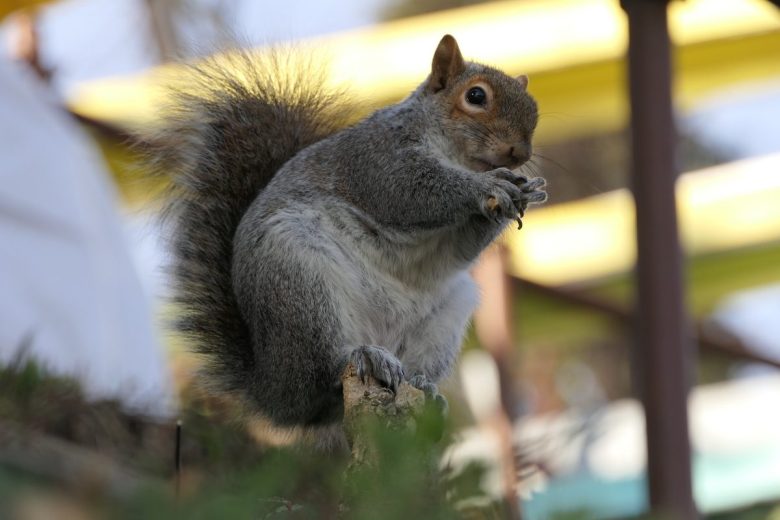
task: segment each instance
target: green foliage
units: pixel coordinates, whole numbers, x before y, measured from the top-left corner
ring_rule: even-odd
[[[406,518],[449,519],[463,517],[455,508],[456,502],[471,501],[477,497],[484,511],[497,511],[496,507],[480,490],[481,469],[473,465],[456,474],[450,469],[440,469],[438,463],[443,445],[436,442],[441,425],[437,414],[430,412],[420,418],[415,433],[388,429],[378,421],[367,421],[363,428],[377,450],[378,458],[375,465],[348,467],[346,457],[288,448],[269,450],[251,467],[213,478],[193,492],[186,492],[180,500],[175,500],[169,489],[153,486],[124,504],[113,504],[112,515],[118,518],[169,518],[208,519],[217,517],[232,518],[269,518],[320,519],[324,518],[393,520]]]
[[[0,367],[0,418],[29,426],[33,428],[51,431],[68,438],[73,436],[68,424],[68,418],[81,411],[84,400],[81,390],[73,380],[50,375],[36,364],[20,357],[6,367]]]
[[[0,464],[0,498],[12,507],[15,497],[63,493],[83,510],[95,516],[122,519],[217,518],[374,519],[423,518],[435,520],[465,517],[456,509],[457,504],[472,503],[468,518],[498,518],[498,507],[479,489],[483,471],[477,465],[458,472],[440,467],[441,453],[452,440],[442,436],[442,416],[432,405],[417,422],[417,427],[409,431],[390,430],[374,420],[363,426],[377,452],[377,464],[349,467],[347,454],[325,454],[300,448],[262,448],[247,432],[236,404],[204,396],[189,388],[183,392],[181,418],[183,422],[182,469],[178,499],[173,470],[174,432],[172,423],[163,424],[125,412],[116,402],[86,402],[77,384],[70,379],[52,376],[31,361],[20,361],[0,370],[0,429],[4,421],[38,433],[61,438],[111,457],[119,466],[142,474],[147,484],[130,496],[118,496],[92,488],[87,495]]]

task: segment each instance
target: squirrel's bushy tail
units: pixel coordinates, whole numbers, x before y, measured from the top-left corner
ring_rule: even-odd
[[[185,75],[176,79],[163,115],[163,127],[150,142],[151,158],[156,170],[172,178],[172,188],[165,213],[166,231],[171,234],[174,293],[178,313],[177,328],[186,335],[194,351],[205,355],[210,378],[221,390],[240,393],[250,379],[255,361],[248,330],[234,296],[231,271],[234,234],[242,216],[256,197],[283,164],[302,149],[333,133],[343,123],[345,111],[332,94],[323,94],[322,81],[298,57],[280,51],[260,57],[247,51],[233,51],[185,67]]]

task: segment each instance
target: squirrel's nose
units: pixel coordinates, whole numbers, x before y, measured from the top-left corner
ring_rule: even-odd
[[[531,154],[531,145],[519,144],[519,145],[510,146],[509,155],[520,164],[527,162],[530,158]]]

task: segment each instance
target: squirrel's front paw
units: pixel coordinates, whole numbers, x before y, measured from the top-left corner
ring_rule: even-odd
[[[480,205],[481,212],[484,216],[497,222],[506,219],[514,219],[516,215],[524,210],[523,202],[526,197],[520,185],[528,181],[525,177],[516,174],[507,168],[498,168],[484,173],[485,183],[484,191],[481,196]]]
[[[484,173],[487,177],[487,190],[481,201],[481,209],[484,216],[497,221],[504,219],[518,219],[523,216],[528,204],[545,202],[547,195],[542,189],[546,183],[544,179],[540,177],[529,179],[522,175],[517,174],[507,168],[498,168]]]
[[[524,180],[519,186],[525,195],[526,193],[525,201],[526,205],[532,203],[541,203],[547,201],[547,193],[543,190],[546,186],[546,180],[541,177],[537,177],[529,179],[524,178]]]
[[[404,377],[403,367],[400,361],[392,354],[383,348],[374,346],[361,346],[352,351],[350,355],[350,361],[355,367],[358,376],[362,382],[366,383],[368,378],[372,377],[383,385],[396,391]]]

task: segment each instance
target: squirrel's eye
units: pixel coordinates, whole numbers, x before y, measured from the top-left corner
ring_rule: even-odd
[[[487,99],[487,95],[484,89],[480,87],[473,87],[467,91],[466,95],[466,99],[468,103],[475,105],[484,105]]]

